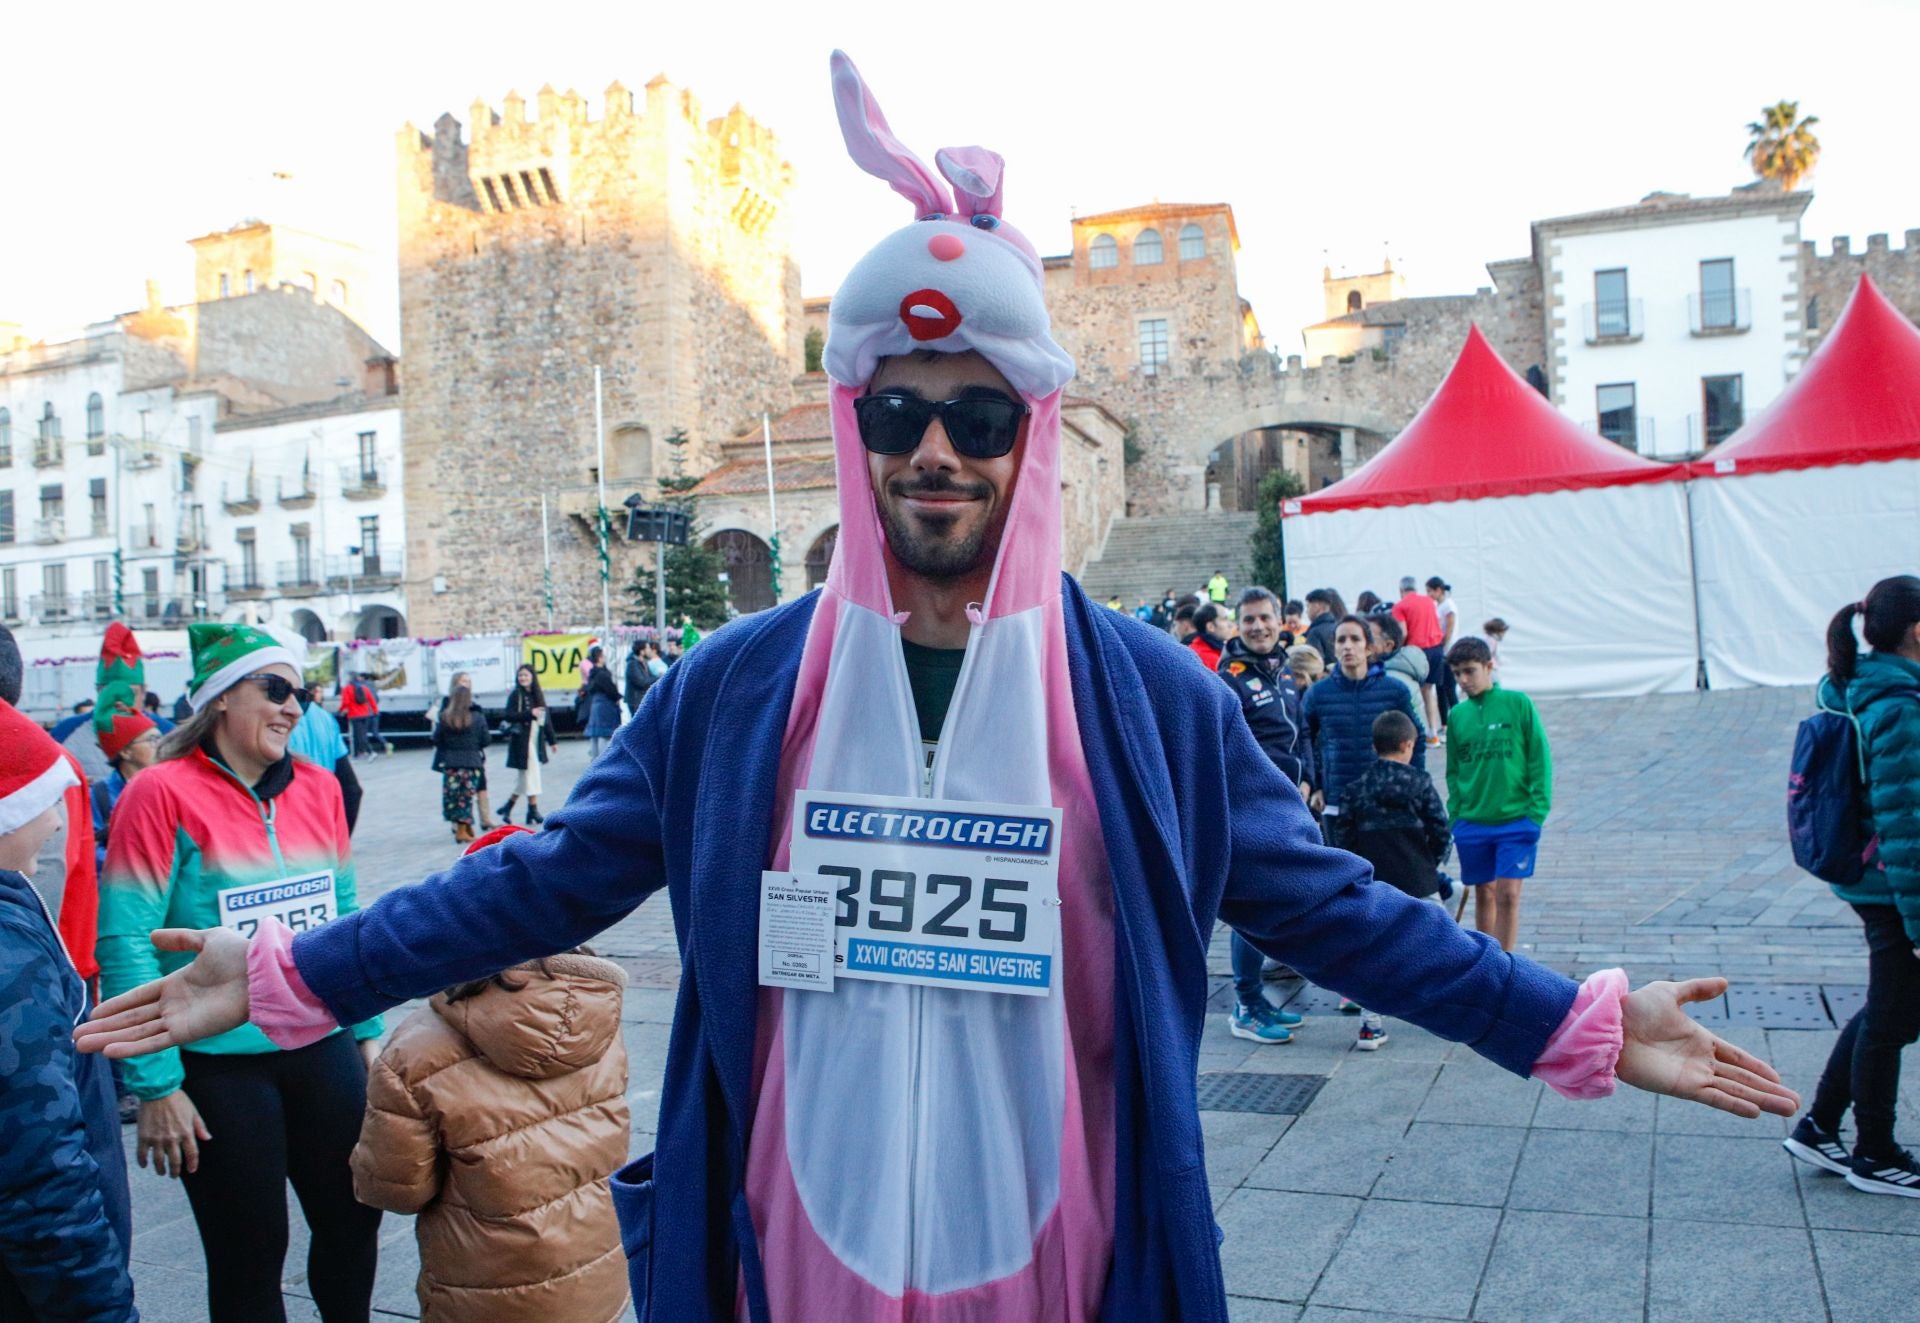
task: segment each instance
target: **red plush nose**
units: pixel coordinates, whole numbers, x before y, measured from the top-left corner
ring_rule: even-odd
[[[964,241],[958,236],[946,231],[935,235],[929,239],[928,250],[935,259],[945,262],[956,260],[965,254],[966,248]]]

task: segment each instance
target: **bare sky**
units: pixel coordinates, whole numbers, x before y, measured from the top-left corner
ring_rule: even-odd
[[[394,131],[517,89],[530,100],[542,83],[581,91],[597,117],[603,88],[616,77],[637,90],[658,71],[696,92],[710,117],[738,101],[780,135],[799,176],[798,252],[807,294],[827,293],[871,241],[909,218],[907,205],[847,161],[831,111],[826,56],[838,44],[858,61],[900,137],[925,158],[941,145],[981,143],[1008,157],[1007,215],[1049,253],[1067,249],[1069,216],[1153,200],[1233,203],[1242,240],[1241,283],[1275,349],[1299,353],[1299,326],[1320,319],[1320,267],[1372,270],[1389,250],[1416,294],[1464,293],[1488,282],[1483,262],[1526,253],[1530,219],[1628,203],[1655,189],[1710,194],[1747,180],[1744,124],[1781,96],[1818,115],[1824,151],[1803,233],[1814,240],[1920,227],[1920,181],[1913,164],[1912,56],[1920,46],[1920,0],[1794,4],[1621,3],[1129,4],[735,3],[262,3],[240,8],[112,1],[86,6],[39,5],[9,18],[5,220],[0,225],[0,317],[51,337],[139,304],[149,275],[172,301],[190,296],[189,238],[257,215],[352,239],[369,248],[385,278],[373,329],[394,341]]]

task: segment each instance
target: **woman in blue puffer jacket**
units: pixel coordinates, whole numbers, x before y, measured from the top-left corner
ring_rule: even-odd
[[[1897,576],[1876,583],[1863,602],[1843,607],[1828,626],[1828,673],[1817,693],[1822,710],[1853,714],[1864,757],[1865,789],[1875,839],[1861,879],[1834,891],[1852,906],[1864,924],[1869,963],[1867,998],[1836,1041],[1809,1111],[1784,1143],[1793,1156],[1844,1176],[1850,1185],[1865,1192],[1920,1198],[1920,1164],[1896,1143],[1894,1129],[1902,1049],[1920,1037],[1920,576]],[[1849,1105],[1855,1115],[1856,1141],[1850,1154],[1837,1133]],[[1854,617],[1860,614],[1869,651],[1861,656],[1854,634]]]
[[[1419,709],[1404,685],[1369,660],[1369,621],[1357,615],[1348,615],[1339,621],[1334,633],[1335,669],[1307,690],[1302,707],[1320,771],[1320,784],[1315,796],[1315,807],[1336,816],[1343,789],[1366,770],[1375,758],[1372,740],[1372,723],[1384,711],[1401,711],[1420,725]],[[1425,744],[1416,740],[1413,766],[1424,770]]]

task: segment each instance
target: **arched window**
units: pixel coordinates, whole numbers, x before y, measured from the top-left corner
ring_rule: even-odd
[[[1357,290],[1350,290],[1347,296],[1346,305],[1349,313],[1357,312],[1362,310],[1364,303],[1361,293]]]
[[[824,532],[816,539],[806,555],[805,563],[808,590],[818,587],[825,583],[838,537],[839,527],[835,525]]]
[[[728,578],[728,596],[734,609],[743,614],[764,610],[774,605],[770,548],[766,543],[745,530],[729,529],[715,534],[706,540],[705,547],[720,553]]]
[[[86,437],[91,440],[105,436],[104,419],[104,408],[102,396],[97,392],[89,394],[86,406]]]
[[[1189,223],[1182,227],[1179,236],[1179,257],[1181,261],[1198,260],[1206,257],[1206,238],[1203,229],[1195,223]]]
[[[1103,234],[1095,237],[1089,247],[1089,267],[1094,270],[1115,268],[1118,264],[1118,250],[1116,241],[1111,235]]]
[[[1134,265],[1138,266],[1162,264],[1164,257],[1164,248],[1161,236],[1157,229],[1149,228],[1140,232],[1134,241],[1132,255]]]
[[[348,293],[346,283],[337,279],[331,282],[330,291],[330,300],[335,306],[343,307],[347,300]]]
[[[243,288],[245,293],[250,294],[255,291],[255,283],[254,274],[251,269],[246,269],[243,274]]]

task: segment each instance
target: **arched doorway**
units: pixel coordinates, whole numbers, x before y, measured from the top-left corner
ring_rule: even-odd
[[[825,583],[838,537],[838,524],[822,532],[815,540],[806,555],[805,564],[808,590],[818,587]]]
[[[394,608],[382,605],[369,605],[361,611],[355,626],[355,639],[390,639],[403,637],[407,631],[404,617]]]
[[[327,631],[325,625],[313,611],[303,608],[292,611],[290,619],[291,627],[310,644],[324,643],[327,639]]]
[[[734,609],[743,614],[764,610],[774,605],[770,548],[766,543],[745,530],[729,529],[715,534],[706,540],[705,547],[721,555],[723,568],[728,577],[728,595]]]

